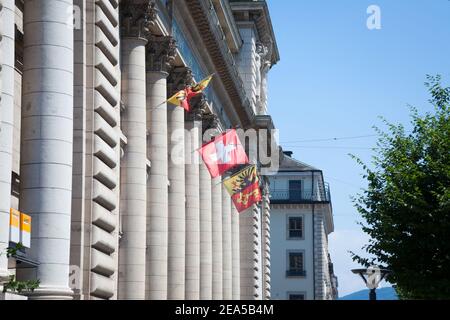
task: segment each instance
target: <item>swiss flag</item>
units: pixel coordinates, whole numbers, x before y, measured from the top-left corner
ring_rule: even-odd
[[[248,164],[249,160],[241,143],[235,129],[232,129],[217,137],[212,141],[204,145],[199,151],[213,179],[220,176],[227,171],[239,165]]]

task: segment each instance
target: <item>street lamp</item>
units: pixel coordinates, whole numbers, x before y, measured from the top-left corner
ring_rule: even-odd
[[[369,300],[377,300],[376,294],[376,290],[379,284],[387,275],[391,273],[391,271],[387,269],[382,269],[376,266],[372,266],[365,269],[356,269],[350,270],[355,274],[360,275],[366,285],[369,290],[370,288],[369,296]]]

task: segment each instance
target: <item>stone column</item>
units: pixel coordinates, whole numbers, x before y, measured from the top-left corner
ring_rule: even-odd
[[[171,37],[150,37],[147,53],[147,87],[147,104],[148,156],[152,165],[147,186],[147,227],[146,284],[146,299],[153,300],[167,300],[168,234],[168,160],[167,155],[168,151],[167,106],[165,102],[167,98],[167,71],[175,56],[175,43]]]
[[[255,242],[253,212],[253,208],[252,208],[240,213],[239,218],[240,242],[240,282],[241,300],[254,300],[254,287],[256,282],[255,277],[254,261],[255,257]]]
[[[223,268],[223,300],[232,300],[232,224],[231,207],[230,196],[228,192],[225,187],[222,187],[222,246]]]
[[[262,251],[263,273],[263,300],[271,300],[271,266],[270,257],[271,259],[270,250],[270,194],[268,182],[264,181],[263,195],[262,212]]]
[[[9,240],[9,219],[11,192],[12,150],[13,140],[13,122],[14,100],[14,51],[15,41],[14,18],[14,10],[15,6],[13,0],[0,0],[0,283],[8,278],[7,258],[5,252],[8,246]]]
[[[200,108],[204,101],[203,99],[201,102],[193,106],[193,111],[186,115],[187,119],[186,128],[188,134],[185,139],[186,165],[185,169],[186,185],[186,234],[185,238],[186,248],[186,264],[185,275],[186,279],[185,296],[186,300],[200,300],[200,172],[198,147],[200,147],[201,131],[201,125],[202,109]]]
[[[222,238],[222,182],[221,177],[211,179],[212,197],[212,256],[213,260],[212,265],[212,282],[213,300],[223,300],[223,266],[222,245],[223,247]]]
[[[231,199],[232,229],[232,300],[241,300],[240,293],[240,247],[239,224],[239,214],[234,204]]]
[[[68,24],[72,7],[72,0],[24,0],[24,58],[21,143],[22,147],[21,160],[21,181],[20,210],[31,215],[33,220],[30,256],[40,263],[34,274],[26,270],[21,276],[40,279],[40,286],[30,297],[38,299],[70,299],[72,294],[68,284],[69,268],[71,206],[72,186],[73,103],[73,29]]]
[[[200,300],[212,300],[212,222],[211,181],[211,177],[206,166],[202,160],[200,167]]]
[[[213,218],[214,212],[214,207],[216,210],[220,207],[216,205],[213,206],[213,198],[212,192],[213,188],[211,176],[203,160],[200,166],[200,218],[201,238],[200,243],[201,247],[200,282],[200,300],[213,300],[213,227],[213,220],[218,221]],[[211,137],[207,136],[206,131],[210,134],[214,132],[218,126],[218,117],[213,114],[202,114],[202,144],[210,141]]]
[[[184,128],[185,110],[178,106],[168,105],[168,130],[169,150],[168,154],[169,158],[169,187],[168,208],[169,233],[168,236],[168,299],[175,300],[181,300],[185,298],[185,282],[186,218],[186,212],[185,208],[186,204],[185,189],[185,154],[184,145],[185,141]]]
[[[129,1],[121,1],[121,57],[122,79],[122,101],[124,105],[121,122],[123,134],[128,138],[121,164],[120,210],[122,225],[122,237],[120,242],[119,259],[119,299],[126,299],[141,300],[145,299],[146,229],[147,167],[146,88],[146,46],[149,26],[153,23],[142,5],[137,5]]]
[[[260,206],[255,204],[251,208],[239,214],[240,248],[240,262],[241,266],[240,270],[241,298],[243,300],[262,300],[262,275],[261,252],[261,232],[260,228],[261,222],[260,216],[261,216]],[[257,143],[249,143],[249,158],[251,164],[256,164],[258,163],[257,159],[258,151]]]

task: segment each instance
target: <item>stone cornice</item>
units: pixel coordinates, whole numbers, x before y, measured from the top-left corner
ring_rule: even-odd
[[[233,104],[235,112],[238,114],[244,128],[250,127],[254,113],[249,101],[245,95],[244,86],[239,74],[234,58],[227,45],[224,40],[224,36],[217,16],[211,13],[210,1],[204,0],[186,0],[186,4],[196,24],[198,30],[202,37],[209,54],[214,64],[218,76],[221,80]]]
[[[231,0],[230,3],[232,9],[235,15],[235,19],[238,24],[243,23],[254,22],[262,43],[270,49],[270,59],[271,65],[275,65],[280,59],[280,57],[275,35],[273,28],[267,3],[266,1],[251,1]]]
[[[177,54],[176,49],[176,44],[174,39],[170,36],[149,36],[148,39],[146,65],[147,72],[169,72],[175,60]]]
[[[238,53],[242,45],[242,39],[234,19],[230,4],[228,0],[211,0],[214,6],[216,11],[230,49],[234,53]]]
[[[271,116],[269,115],[256,115],[254,118],[253,124],[255,129],[264,129],[271,130],[275,129],[275,125],[274,124]]]
[[[122,37],[134,37],[146,39],[150,36],[150,30],[155,24],[157,17],[157,10],[155,0],[122,0],[120,3],[120,28]]]

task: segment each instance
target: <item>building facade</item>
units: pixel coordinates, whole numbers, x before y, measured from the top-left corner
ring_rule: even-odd
[[[334,231],[332,207],[329,186],[324,181],[322,171],[294,159],[291,152],[284,152],[278,174],[270,178],[270,185],[271,217],[270,224],[273,231],[271,240],[272,280],[272,298],[284,300],[327,300],[338,299],[337,278],[334,274],[333,266],[328,249],[328,235]]]
[[[279,55],[266,1],[190,0],[0,0],[0,90],[1,94],[0,169],[0,253],[11,245],[10,218],[13,211],[32,216],[31,246],[8,259],[4,253],[0,257],[0,283],[14,273],[18,280],[39,279],[40,287],[27,296],[32,299],[270,299],[270,208],[267,191],[263,203],[239,215],[219,179],[212,180],[205,166],[196,156],[205,134],[211,137],[231,128],[254,129],[271,129],[272,121],[267,112],[267,75],[271,67],[279,61]],[[211,74],[216,75],[206,92],[194,102],[191,114],[165,102],[170,94]],[[258,156],[251,161],[259,163]]]

